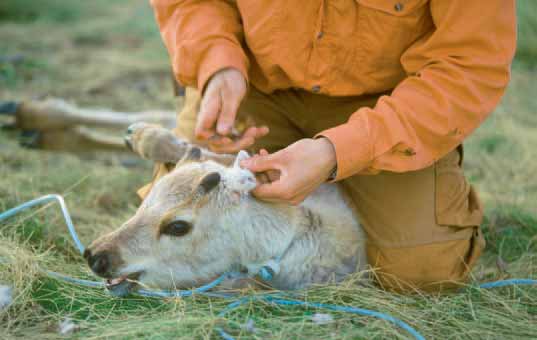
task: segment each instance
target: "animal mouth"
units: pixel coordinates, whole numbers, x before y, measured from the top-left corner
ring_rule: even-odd
[[[138,285],[138,281],[142,273],[143,272],[137,272],[129,274],[120,276],[116,278],[106,279],[105,284],[106,287],[112,295],[121,297],[127,295],[136,289]]]

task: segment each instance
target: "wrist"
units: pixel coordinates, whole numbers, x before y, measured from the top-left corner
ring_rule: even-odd
[[[328,138],[322,136],[316,140],[320,143],[322,149],[322,153],[324,161],[322,162],[326,165],[322,167],[326,173],[326,179],[331,180],[335,179],[337,171],[337,159],[334,145],[332,143]]]
[[[248,60],[242,48],[225,44],[216,44],[208,49],[200,62],[198,73],[197,86],[201,94],[206,87],[210,78],[219,71],[226,69],[235,69],[239,71],[248,82],[247,75],[249,65]]]

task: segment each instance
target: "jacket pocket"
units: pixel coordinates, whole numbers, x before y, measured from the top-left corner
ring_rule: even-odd
[[[464,175],[461,165],[461,160],[462,154],[460,148],[450,153],[435,164],[435,199],[436,221],[438,225],[457,227],[462,228],[480,226],[483,215],[483,208],[475,190],[468,182]]]
[[[433,29],[432,21],[428,4],[429,0],[356,0],[358,7],[358,15],[356,25],[357,38],[355,42],[356,54],[354,69],[360,70],[363,79],[368,82],[367,87],[376,92],[380,92],[393,89],[406,75],[400,60],[404,52],[416,41],[425,34]]]
[[[356,0],[360,5],[383,12],[392,15],[400,17],[410,15],[417,9],[425,5],[430,0],[379,0]]]

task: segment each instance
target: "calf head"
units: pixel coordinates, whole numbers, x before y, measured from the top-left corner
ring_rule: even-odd
[[[245,232],[231,224],[237,220],[237,215],[244,214],[243,202],[249,199],[248,194],[256,185],[256,180],[252,172],[240,168],[237,163],[248,155],[242,151],[231,168],[212,161],[197,162],[201,150],[192,147],[186,161],[179,163],[173,171],[158,180],[135,214],[117,230],[94,241],[87,249],[84,255],[91,269],[98,275],[108,279],[108,288],[120,295],[138,284],[166,288],[185,288],[205,283],[215,278],[233,265],[237,256],[236,251],[241,247],[237,242],[242,238],[235,233]]]

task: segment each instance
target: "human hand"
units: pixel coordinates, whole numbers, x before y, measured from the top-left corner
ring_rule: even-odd
[[[246,129],[242,135],[235,139],[231,136],[237,113],[240,104],[246,93],[246,81],[242,74],[237,70],[232,68],[226,68],[214,74],[209,81],[202,99],[199,113],[195,130],[195,134],[198,139],[206,140],[210,149],[215,152],[224,153],[232,153],[237,152],[242,149],[246,149],[254,144],[255,140],[267,134],[269,131],[268,127],[260,127],[252,126]]]
[[[255,173],[267,171],[272,182],[268,183],[259,183],[252,193],[258,198],[267,201],[285,203],[296,205],[300,203],[310,194],[326,181],[337,163],[335,150],[331,142],[326,137],[317,139],[302,139],[275,153],[269,154],[265,151],[241,162],[241,166]],[[279,177],[274,175],[274,171],[279,171]]]

